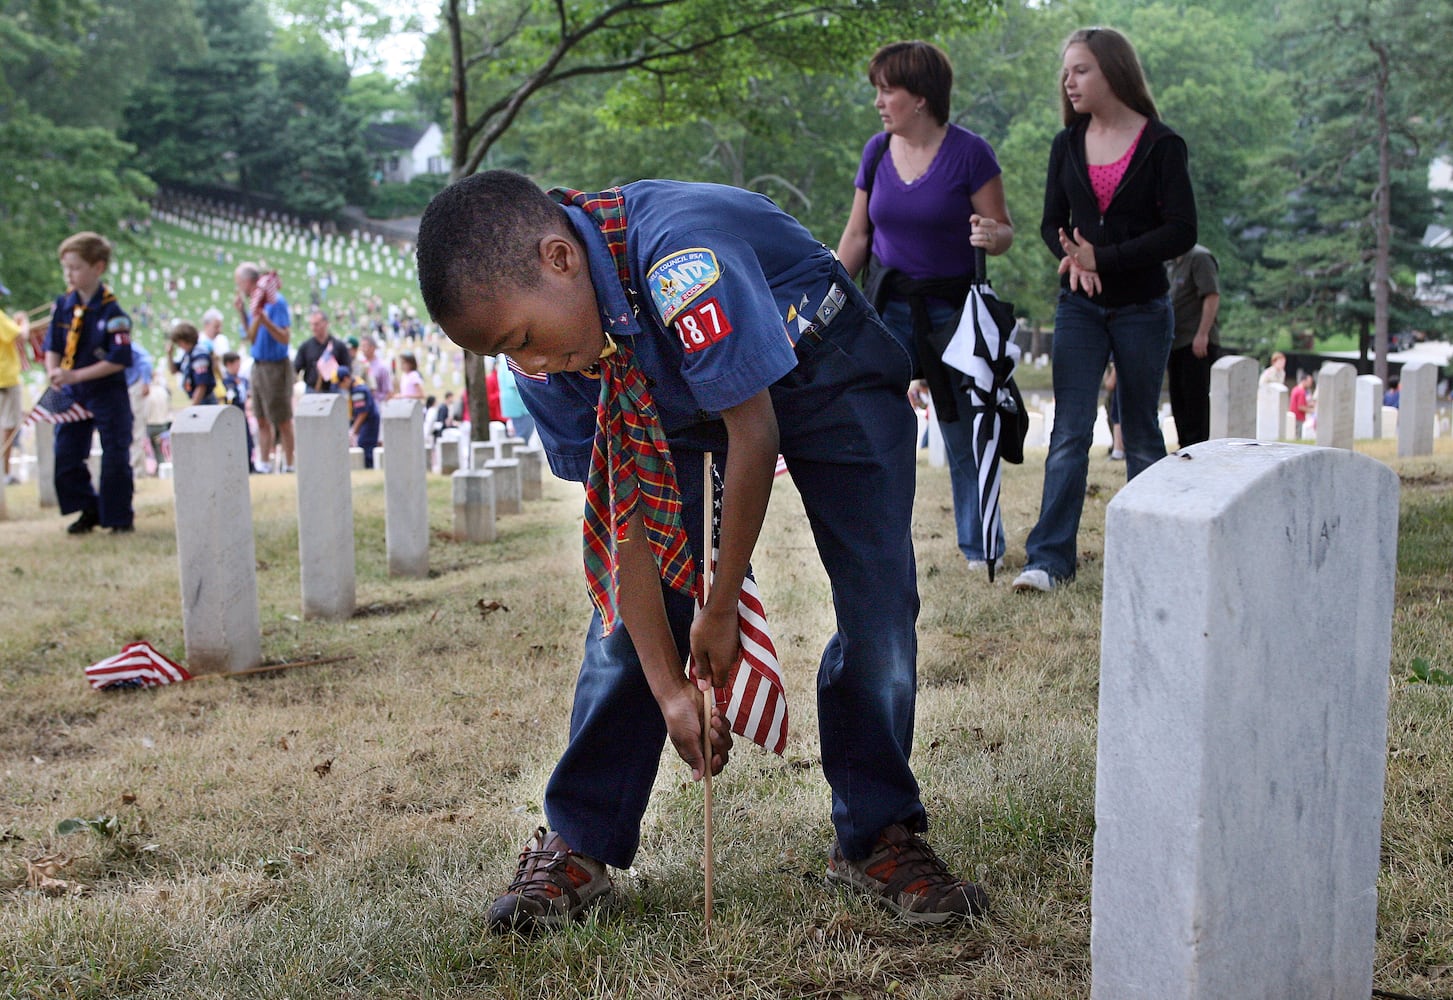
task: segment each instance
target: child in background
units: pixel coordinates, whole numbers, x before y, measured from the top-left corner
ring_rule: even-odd
[[[109,528],[113,534],[133,532],[133,474],[130,458],[132,412],[124,372],[131,362],[131,321],[102,279],[111,260],[112,244],[97,233],[85,231],[69,236],[57,249],[68,291],[56,299],[45,344],[45,364],[51,386],[88,413],[83,419],[55,425],[55,483],[60,514],[81,513],[67,528],[68,534],[87,534],[98,525]],[[99,434],[102,451],[99,493],[93,486],[87,463],[93,434]]]
[[[374,469],[374,450],[378,445],[380,425],[380,414],[372,393],[361,379],[354,379],[349,368],[340,366],[337,376],[341,390],[348,394],[350,402],[350,437],[354,445],[362,449],[364,454],[364,468]]]
[[[257,471],[252,458],[254,444],[250,425],[247,415],[247,404],[250,386],[245,378],[240,375],[241,357],[237,352],[227,351],[222,356],[222,375],[223,401],[228,405],[236,406],[242,413],[246,438],[246,453],[248,457],[248,468],[250,474]]]

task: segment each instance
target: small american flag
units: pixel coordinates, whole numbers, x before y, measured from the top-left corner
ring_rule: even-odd
[[[281,286],[280,276],[276,270],[271,270],[260,275],[258,282],[251,295],[250,304],[250,311],[254,314],[261,313],[266,305],[276,303],[280,294]]]
[[[192,676],[183,667],[159,652],[145,640],[126,644],[120,653],[85,668],[85,675],[93,688],[99,690],[152,687],[190,680]]]
[[[749,576],[743,580],[738,606],[742,660],[731,676],[727,686],[716,690],[717,706],[731,726],[732,731],[779,755],[784,752],[788,730],[788,709],[780,666],[767,623],[760,593],[754,580]],[[717,539],[720,527],[722,496],[722,480],[713,466],[712,570],[714,574],[718,554]]]
[[[50,387],[42,395],[33,407],[23,423],[27,426],[39,422],[55,424],[76,422],[93,418],[93,413],[74,400],[70,393],[62,388]]]

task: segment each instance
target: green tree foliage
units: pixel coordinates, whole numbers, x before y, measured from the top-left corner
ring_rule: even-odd
[[[7,71],[32,111],[59,125],[94,126],[114,131],[120,128],[123,107],[130,94],[145,78],[152,67],[195,58],[204,46],[193,0],[110,0],[72,6],[78,17],[64,32],[62,46],[48,46],[17,62],[6,59]]]
[[[0,7],[0,44],[8,56],[0,65],[0,229],[6,236],[0,243],[0,276],[16,296],[8,305],[35,306],[62,290],[55,250],[68,233],[91,228],[113,237],[123,234],[127,220],[144,217],[152,184],[132,166],[133,150],[104,128],[58,124],[31,109],[25,94],[33,88],[32,72],[36,65],[81,67],[85,63],[75,39],[82,36],[81,27],[95,11],[75,0],[50,0],[46,2],[9,2]],[[65,89],[78,101],[93,96],[80,78],[64,78]]]
[[[295,28],[278,46],[273,45],[273,27],[259,0],[197,0],[207,46],[202,58],[158,68],[148,83],[139,88],[127,112],[126,138],[139,148],[144,169],[161,183],[233,185],[250,192],[273,195],[291,211],[326,216],[366,194],[366,167],[360,115],[345,103],[350,74],[342,58],[303,28]]]
[[[714,108],[748,99],[753,85],[784,66],[812,72],[838,72],[859,61],[883,40],[920,29],[923,9],[915,0],[739,0],[731,5],[705,0],[484,0],[467,10],[460,0],[445,0],[441,32],[434,37],[422,71],[436,82],[442,76],[449,81],[454,176],[473,173],[537,94],[596,77],[622,77],[619,104],[651,102],[655,124],[709,117]],[[936,29],[947,31],[968,23],[988,6],[980,0],[953,0],[935,7]]]
[[[1447,4],[1408,0],[1292,0],[1276,37],[1284,44],[1293,75],[1299,117],[1288,162],[1296,177],[1282,216],[1274,222],[1257,288],[1260,303],[1283,313],[1299,333],[1320,336],[1336,333],[1358,333],[1365,349],[1374,347],[1378,374],[1386,378],[1385,353],[1391,329],[1435,329],[1440,322],[1412,298],[1414,272],[1421,269],[1447,270],[1446,253],[1432,254],[1418,244],[1428,223],[1447,219],[1427,193],[1427,170],[1450,116],[1445,88],[1453,44],[1453,17]]]

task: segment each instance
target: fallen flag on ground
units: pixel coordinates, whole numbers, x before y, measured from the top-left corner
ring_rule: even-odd
[[[183,667],[159,652],[145,640],[126,644],[120,653],[85,668],[85,674],[92,687],[98,690],[151,687],[190,680],[192,676]]]

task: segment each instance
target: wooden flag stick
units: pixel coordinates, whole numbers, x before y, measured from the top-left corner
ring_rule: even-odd
[[[705,757],[704,780],[704,937],[710,941],[713,910],[714,851],[713,846],[713,801],[711,724],[714,690],[708,689],[703,695],[703,740]],[[712,478],[712,452],[704,453],[703,497],[704,553],[702,572],[703,606],[709,594],[712,572],[712,514],[714,503],[714,494]]]
[[[219,677],[230,678],[276,671],[299,667],[313,666],[346,661],[352,659],[352,655],[343,655],[318,659],[263,665],[238,671],[222,673],[210,673],[195,675],[195,677]]]

